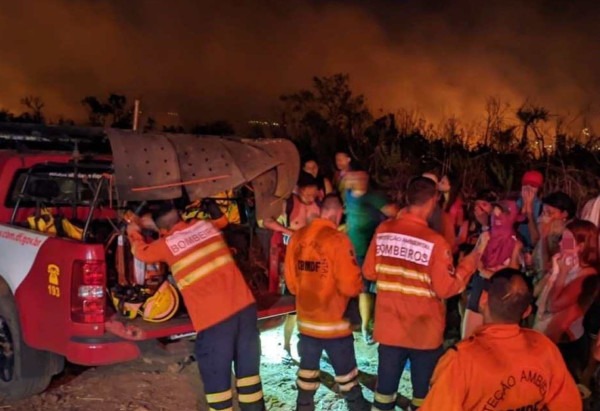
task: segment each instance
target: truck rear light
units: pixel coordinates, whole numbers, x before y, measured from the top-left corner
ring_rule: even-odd
[[[105,295],[106,267],[104,261],[92,260],[79,260],[74,262],[72,279],[71,302],[71,318],[74,322],[91,324],[104,322],[105,306]]]
[[[86,299],[91,298],[103,298],[104,294],[104,291],[102,286],[80,286],[78,292],[79,299],[80,298]]]

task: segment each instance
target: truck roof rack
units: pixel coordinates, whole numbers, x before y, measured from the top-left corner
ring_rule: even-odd
[[[37,124],[5,123],[0,123],[0,148],[8,149],[27,150],[66,150],[71,151],[76,147],[83,152],[110,153],[110,145],[103,128],[93,127],[65,126],[52,126]]]

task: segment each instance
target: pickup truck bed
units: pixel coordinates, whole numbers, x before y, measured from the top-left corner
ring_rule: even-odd
[[[185,314],[180,315],[164,323],[153,323],[145,321],[139,317],[132,320],[126,319],[118,314],[114,314],[105,322],[105,328],[107,332],[124,340],[137,341],[169,337],[172,339],[193,334],[193,329],[189,317]],[[261,323],[273,318],[290,312],[290,306],[293,306],[294,300],[292,296],[284,296],[264,294],[257,298],[257,303],[258,313]]]

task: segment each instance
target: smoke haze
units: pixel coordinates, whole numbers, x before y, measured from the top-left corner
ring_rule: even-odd
[[[0,19],[0,83],[0,106],[20,113],[19,99],[25,95],[40,95],[46,103],[45,112],[54,120],[60,115],[81,120],[86,116],[80,101],[86,95],[106,96],[110,91],[142,98],[145,111],[152,113],[178,111],[186,122],[226,119],[239,122],[255,119],[277,119],[278,96],[310,86],[312,76],[349,72],[353,90],[365,94],[374,113],[405,108],[416,109],[432,122],[452,115],[469,122],[483,117],[486,97],[497,96],[517,107],[527,98],[550,109],[552,113],[576,118],[577,127],[593,120],[600,126],[600,41],[597,24],[600,19],[600,4],[596,1],[560,1],[556,0],[452,1],[385,0],[368,2],[320,0],[255,1],[139,0],[135,1],[89,0],[2,0]]]

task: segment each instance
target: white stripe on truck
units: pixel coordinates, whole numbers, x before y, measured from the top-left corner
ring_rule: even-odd
[[[0,259],[0,275],[8,282],[9,286],[14,294],[29,272],[36,259],[38,253],[41,247],[48,238],[48,236],[24,229],[19,229],[9,226],[0,224],[0,248],[1,252]]]

